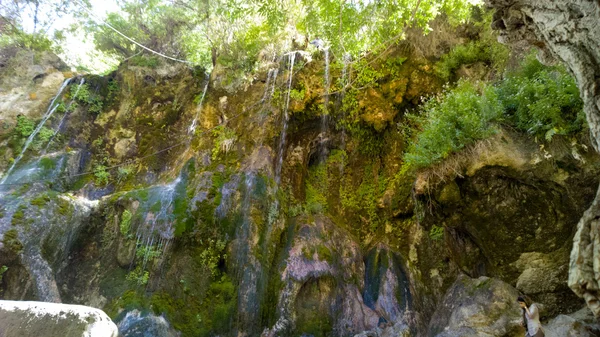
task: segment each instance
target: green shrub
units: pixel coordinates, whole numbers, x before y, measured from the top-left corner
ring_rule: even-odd
[[[96,184],[100,185],[104,185],[108,184],[109,180],[111,177],[110,173],[108,172],[106,167],[103,165],[98,165],[95,167],[94,174]]]
[[[54,134],[54,131],[44,126],[40,130],[36,136],[35,139],[36,140],[32,142],[32,148],[37,151],[39,151],[44,145],[48,143]]]
[[[583,103],[579,95],[579,91],[573,78],[568,74],[564,68],[543,66],[534,56],[529,55],[519,70],[512,73],[503,81],[499,84],[497,90],[499,99],[504,107],[507,120],[520,129],[538,137],[550,141],[553,135],[557,134],[562,135],[570,134],[582,130],[585,124],[585,116],[583,112]]]
[[[447,54],[443,55],[440,61],[436,64],[434,68],[438,76],[447,81],[452,79],[455,73],[462,65],[466,65],[481,62],[494,69],[499,73],[503,72],[509,57],[509,49],[497,41],[496,34],[491,30],[492,12],[483,14],[482,20],[472,24],[479,29],[478,38],[465,44],[459,44]]]
[[[35,128],[35,126],[34,122],[25,116],[21,115],[20,115],[18,116],[17,117],[17,123],[15,128],[15,132],[21,137],[29,137],[33,132]]]
[[[141,266],[138,266],[133,270],[126,276],[126,280],[134,283],[139,286],[142,286],[147,284],[149,279],[149,272],[142,269]]]
[[[473,84],[462,80],[456,88],[446,92],[440,97],[432,99],[425,103],[421,109],[421,113],[419,117],[420,131],[415,142],[410,147],[404,158],[407,168],[419,169],[430,166],[446,158],[451,154],[478,140],[484,139],[494,134],[497,130],[495,123],[501,118],[502,108],[493,87],[489,86],[477,87]]]
[[[88,111],[92,113],[97,114],[102,111],[103,105],[102,97],[98,94],[90,91],[89,84],[85,83],[80,86],[71,86],[70,95],[71,93],[71,98],[75,100],[76,102],[87,106]]]

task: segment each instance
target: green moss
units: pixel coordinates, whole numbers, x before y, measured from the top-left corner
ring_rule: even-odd
[[[120,230],[121,234],[125,237],[128,237],[130,229],[131,224],[132,214],[129,210],[125,210],[122,214],[121,217],[120,226]]]
[[[316,250],[319,257],[319,260],[329,262],[331,263],[333,261],[332,259],[332,255],[330,249],[326,247],[327,246],[321,244],[316,247]]]
[[[128,63],[133,66],[145,67],[152,68],[152,69],[156,68],[160,65],[160,61],[158,57],[154,56],[151,56],[141,55],[139,56],[135,56],[128,60]]]
[[[74,213],[75,209],[73,205],[68,201],[62,198],[57,198],[56,200],[58,208],[58,213],[63,216],[70,216]]]
[[[237,290],[232,281],[225,274],[221,279],[212,283],[203,295],[188,292],[184,297],[177,296],[170,292],[159,291],[148,297],[144,296],[140,291],[128,290],[120,297],[114,300],[103,309],[115,320],[118,320],[120,309],[130,310],[137,309],[145,310],[150,309],[157,315],[164,315],[169,322],[174,328],[182,333],[182,337],[204,337],[227,334],[231,329],[237,301]]]
[[[46,157],[44,157],[40,159],[40,167],[45,170],[51,170],[55,168],[56,166],[56,161],[52,158]]]
[[[42,194],[37,197],[31,200],[30,203],[31,205],[40,207],[46,205],[49,201],[50,203],[50,197],[46,194]]]
[[[13,214],[13,215],[11,223],[13,226],[25,225],[25,211],[28,207],[22,204],[21,204]]]
[[[10,229],[4,233],[3,239],[2,241],[5,247],[6,247],[11,251],[16,254],[20,253],[23,249],[23,245],[19,239],[18,238],[18,233],[16,229]]]

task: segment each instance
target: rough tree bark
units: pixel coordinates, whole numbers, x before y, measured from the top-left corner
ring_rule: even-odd
[[[584,109],[589,125],[593,147],[600,152],[600,0],[486,0],[487,5],[496,9],[492,27],[500,32],[500,42],[509,44],[524,41],[539,48],[541,61],[559,60],[564,63],[575,78],[584,102]],[[571,256],[568,285],[578,295],[584,298],[588,306],[596,316],[600,316],[600,189],[593,203],[580,220],[574,240]]]

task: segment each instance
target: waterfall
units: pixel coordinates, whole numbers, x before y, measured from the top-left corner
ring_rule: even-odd
[[[328,132],[329,102],[330,79],[329,62],[330,64],[329,55],[329,48],[324,48],[325,66],[324,91],[324,104],[321,117],[320,141],[321,141],[319,153],[319,162],[324,162],[327,156],[327,152],[325,144],[326,138]]]
[[[210,73],[207,73],[206,76],[205,80],[205,84],[201,98],[197,107],[197,109],[195,117],[192,122],[192,123],[188,129],[188,134],[193,134],[195,131],[197,126],[197,122],[201,112],[203,103],[208,87],[210,80]]]
[[[174,236],[174,229],[173,224],[174,220],[173,209],[175,197],[179,183],[181,182],[181,177],[179,177],[167,185],[152,186],[148,191],[149,198],[145,203],[145,215],[144,222],[138,226],[136,233],[136,248],[143,248],[143,256],[142,269],[145,269],[147,263],[158,253],[164,254],[170,242]]]
[[[290,67],[288,79],[288,87],[282,121],[282,130],[278,150],[278,156],[276,166],[275,179],[278,186],[281,179],[281,173],[283,162],[283,153],[285,149],[286,136],[288,125],[289,118],[288,113],[288,109],[289,105],[291,88],[293,77],[293,69],[296,53],[297,52],[292,52],[287,55],[289,55]]]
[[[346,118],[346,111],[343,106],[343,98],[344,100],[346,86],[348,82],[348,66],[351,60],[351,54],[345,53],[343,57],[343,65],[341,83],[341,90],[338,96],[338,106],[341,107],[342,115],[342,120],[341,127],[342,125],[341,136],[341,149],[345,151],[346,147],[346,126],[345,122]],[[343,156],[340,165],[340,176],[343,176],[344,172],[344,168],[345,164]]]
[[[69,112],[69,109],[77,96],[79,91],[81,87],[84,83],[86,79],[82,77],[74,95],[71,97],[71,101],[69,103],[66,107],[66,111],[61,119],[57,128],[49,140],[46,146],[42,152],[41,153],[42,155],[46,153],[53,140],[58,133],[59,133],[66,118]]]
[[[40,131],[46,122],[52,115],[55,111],[59,105],[54,105],[55,101],[60,97],[63,91],[67,86],[71,80],[70,78],[65,80],[59,90],[56,96],[54,97],[42,119],[31,134],[27,139],[23,148],[21,152],[14,161],[0,182],[0,184],[4,184],[6,180],[12,171],[22,158],[31,143],[35,137]]]

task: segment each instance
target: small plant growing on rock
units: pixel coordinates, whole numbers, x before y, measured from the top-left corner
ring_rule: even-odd
[[[122,214],[121,216],[120,229],[121,234],[126,237],[129,237],[129,233],[131,224],[132,214],[129,210],[125,210]]]
[[[95,182],[99,185],[107,185],[111,176],[107,169],[104,165],[97,165],[94,171]]]
[[[429,236],[432,240],[437,241],[441,240],[443,238],[444,232],[444,228],[441,226],[433,225],[431,229],[430,228]]]

